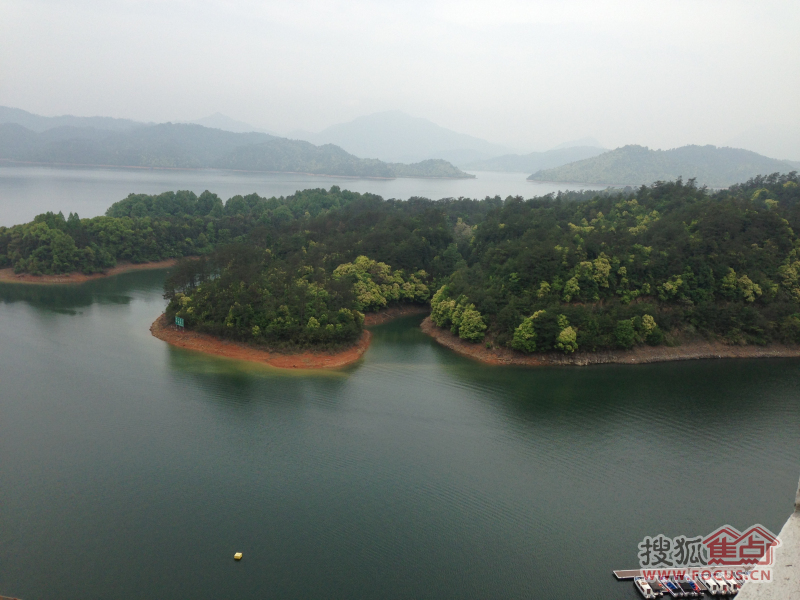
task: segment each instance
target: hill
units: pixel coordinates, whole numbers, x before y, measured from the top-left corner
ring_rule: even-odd
[[[509,149],[472,136],[456,132],[438,125],[426,119],[413,117],[400,111],[389,111],[359,117],[350,122],[334,125],[318,133],[296,132],[292,136],[317,144],[332,143],[359,157],[377,158],[384,161],[415,162],[433,158],[444,159],[458,165],[477,160],[508,153]]]
[[[197,125],[168,123],[135,128],[129,131],[113,132],[90,128],[60,127],[37,133],[16,124],[0,124],[0,159],[50,164],[92,165],[164,168],[216,168],[255,171],[299,172],[326,175],[365,177],[445,177],[462,178],[471,176],[444,161],[429,161],[410,165],[360,159],[333,145],[317,146],[304,141],[290,140],[262,133],[234,133]]]
[[[607,151],[606,149],[592,146],[579,146],[532,153],[524,155],[514,154],[508,154],[484,160],[476,161],[461,165],[464,169],[484,171],[522,172],[529,173],[561,166],[573,162],[597,156]]]
[[[667,181],[679,178],[696,179],[698,184],[713,187],[724,187],[743,182],[759,174],[790,171],[793,167],[787,162],[769,158],[750,151],[741,149],[691,145],[669,150],[651,150],[643,146],[629,145],[600,155],[554,168],[540,170],[529,176],[530,180],[617,185],[646,185],[658,181]]]
[[[37,216],[32,223],[0,229],[0,268],[11,267],[18,273],[100,272],[123,260],[136,263],[190,255],[203,257],[177,265],[165,286],[168,319],[180,315],[188,329],[271,347],[320,347],[352,344],[362,332],[364,313],[402,302],[431,304],[431,321],[468,341],[530,353],[627,349],[637,345],[677,345],[703,337],[726,345],[800,343],[800,188],[797,174],[773,174],[715,192],[681,180],[640,187],[635,191],[573,192],[524,200],[520,198],[385,200],[376,195],[347,192],[337,187],[303,191],[287,197],[234,196],[224,203],[215,193],[169,192],[155,196],[136,193],[110,207],[105,216],[89,219],[50,213]]]
[[[0,124],[17,124],[36,132],[41,132],[60,127],[92,128],[101,130],[118,131],[125,131],[148,124],[126,119],[106,117],[79,117],[68,115],[53,117],[40,116],[18,108],[0,106]]]

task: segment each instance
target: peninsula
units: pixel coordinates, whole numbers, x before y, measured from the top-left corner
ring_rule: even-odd
[[[7,283],[15,283],[41,285],[60,285],[77,284],[134,271],[165,269],[176,265],[178,259],[167,259],[157,261],[138,263],[121,262],[100,272],[86,273],[77,271],[55,274],[33,274],[25,272],[17,272],[12,268],[0,269],[0,282]]]
[[[354,344],[339,350],[319,351],[310,350],[290,352],[275,351],[256,344],[226,340],[220,337],[189,330],[182,330],[169,321],[166,315],[162,313],[149,328],[153,336],[176,347],[221,357],[258,363],[277,368],[294,369],[322,369],[343,367],[358,361],[370,346],[371,334],[368,330],[364,330]],[[380,312],[366,314],[364,323],[365,327],[382,324],[403,316],[428,313],[427,307],[416,305],[393,306]]]
[[[104,217],[89,219],[50,213],[38,216],[32,223],[0,229],[0,267],[23,274],[52,276],[77,271],[92,276],[125,261],[137,263],[194,256],[176,263],[165,283],[166,319],[182,318],[189,331],[282,354],[338,352],[359,346],[369,316],[393,306],[412,305],[431,314],[425,329],[451,348],[493,362],[519,364],[585,364],[597,362],[643,362],[719,356],[796,356],[800,333],[800,192],[796,172],[755,177],[744,184],[714,192],[679,179],[630,191],[573,192],[530,199],[506,198],[396,201],[334,188],[303,191],[288,197],[235,196],[224,202],[213,193],[170,192],[156,196],[133,195],[113,205]]]

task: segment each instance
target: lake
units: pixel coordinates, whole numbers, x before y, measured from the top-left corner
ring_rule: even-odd
[[[758,522],[777,532],[790,514],[800,468],[800,361],[783,359],[699,361],[650,365],[531,369],[485,366],[445,350],[418,330],[419,316],[375,327],[373,344],[360,362],[336,372],[280,371],[175,349],[150,336],[148,326],[162,311],[163,270],[131,273],[74,287],[0,286],[0,593],[30,600],[237,598],[336,599],[636,598],[631,582],[615,582],[610,570],[637,566],[637,544],[646,535],[704,535],[726,522],[741,529]]]
[[[67,168],[0,165],[0,226],[9,226],[30,221],[38,214],[49,211],[67,213],[76,211],[82,218],[103,215],[109,206],[133,193],[159,194],[166,191],[189,190],[199,194],[206,190],[216,193],[225,201],[233,195],[256,193],[266,197],[291,195],[299,190],[337,185],[350,191],[375,193],[387,198],[406,199],[416,196],[434,199],[463,197],[481,199],[487,196],[521,196],[528,198],[561,190],[594,189],[605,187],[574,184],[555,184],[526,181],[527,173],[475,172],[476,179],[418,179],[406,178],[387,180],[363,179],[293,174],[249,173],[206,169],[186,170]]]

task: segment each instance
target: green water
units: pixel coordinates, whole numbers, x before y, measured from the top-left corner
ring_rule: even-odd
[[[637,566],[637,543],[646,535],[705,534],[725,522],[740,528],[759,522],[777,532],[790,512],[800,467],[800,360],[704,361],[655,365],[528,369],[483,366],[437,346],[417,329],[417,316],[375,328],[373,344],[360,363],[337,372],[285,372],[179,351],[150,336],[148,326],[165,306],[159,292],[164,272],[139,272],[73,288],[0,286],[0,593],[30,600],[108,599],[337,598],[635,598],[631,584],[615,582],[610,570]],[[231,560],[236,550],[245,553],[241,563]]]

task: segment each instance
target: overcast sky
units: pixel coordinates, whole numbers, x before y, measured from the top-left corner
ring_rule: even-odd
[[[770,125],[800,130],[800,4],[797,0],[577,1],[458,1],[328,2],[187,1],[88,1],[0,0],[0,104],[43,114],[105,115],[151,121],[191,120],[217,112],[282,133],[299,128],[313,131],[372,112],[399,109],[458,131],[522,149],[543,149],[570,139],[593,136],[609,148],[635,142],[662,149],[690,143],[723,144],[749,128]]]

